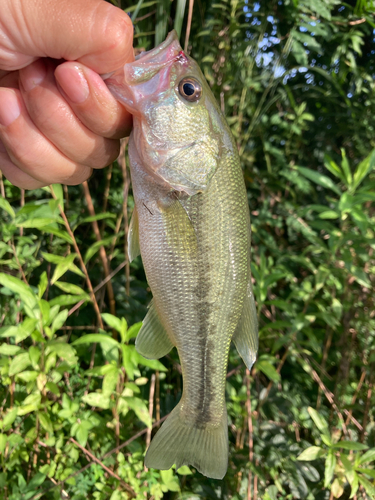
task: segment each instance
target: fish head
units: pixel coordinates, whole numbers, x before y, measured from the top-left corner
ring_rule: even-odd
[[[161,45],[147,52],[141,53],[134,62],[126,64],[123,68],[104,79],[111,92],[133,116],[133,137],[135,146],[145,168],[156,180],[168,185],[173,189],[192,195],[206,190],[210,181],[218,167],[222,148],[228,144],[226,125],[212,93],[197,63],[183,52],[178,40],[176,32],[172,31]]]

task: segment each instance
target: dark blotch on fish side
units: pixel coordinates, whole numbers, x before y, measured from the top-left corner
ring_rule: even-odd
[[[208,295],[210,290],[209,269],[200,266],[197,270],[198,276],[198,285],[195,290],[197,315],[198,317],[199,328],[197,332],[197,340],[200,352],[205,354],[201,364],[201,381],[202,385],[201,389],[198,393],[199,397],[197,404],[198,415],[195,424],[198,428],[204,427],[213,420],[211,405],[212,384],[211,377],[206,376],[213,368],[211,351],[209,344],[208,335],[215,333],[210,330],[209,318],[212,308],[211,304],[207,300]]]

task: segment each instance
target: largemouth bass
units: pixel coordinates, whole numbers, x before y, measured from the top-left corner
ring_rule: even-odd
[[[113,95],[133,114],[134,127],[129,140],[130,167],[135,206],[129,232],[129,258],[134,259],[140,252],[153,299],[136,341],[136,349],[146,358],[156,359],[165,355],[175,346],[180,357],[183,379],[183,393],[180,401],[156,434],[146,454],[145,466],[167,470],[175,463],[177,469],[184,464],[191,465],[208,477],[222,479],[227,471],[228,459],[228,437],[225,387],[229,348],[232,339],[249,370],[255,361],[257,349],[257,320],[250,273],[250,222],[247,195],[236,147],[229,128],[197,63],[182,51],[175,32],[171,32],[162,45],[140,55],[136,60],[105,80]]]

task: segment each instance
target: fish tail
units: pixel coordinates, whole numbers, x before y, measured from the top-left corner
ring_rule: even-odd
[[[177,469],[184,465],[190,465],[194,467],[205,476],[216,479],[222,479],[226,473],[228,465],[228,444],[227,413],[225,407],[221,421],[216,427],[211,424],[198,425],[194,423],[188,423],[181,413],[181,401],[174,409],[154,437],[146,453],[145,462],[146,467],[165,470],[171,468],[174,463]]]

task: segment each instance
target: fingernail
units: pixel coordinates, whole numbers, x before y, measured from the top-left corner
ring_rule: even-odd
[[[72,63],[66,63],[57,68],[55,73],[56,79],[67,96],[73,103],[80,104],[84,102],[89,97],[89,88],[88,83],[80,66]]]
[[[46,66],[44,62],[40,59],[34,62],[20,71],[20,74],[22,85],[26,92],[30,91],[34,88],[42,83],[46,76],[47,72]]]
[[[20,115],[21,111],[19,102],[18,98],[14,90],[3,88],[5,89],[1,89],[0,96],[0,124],[6,127],[15,121]]]

